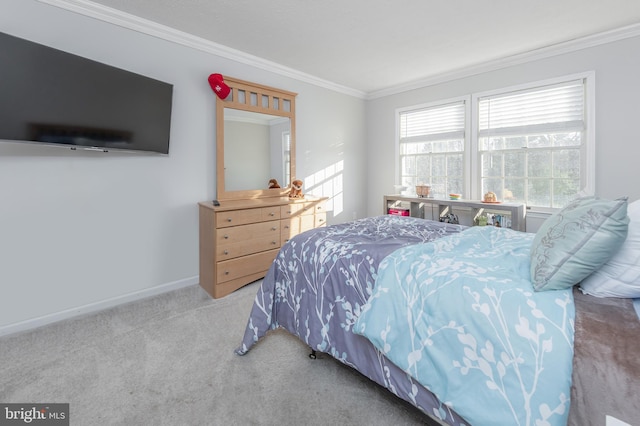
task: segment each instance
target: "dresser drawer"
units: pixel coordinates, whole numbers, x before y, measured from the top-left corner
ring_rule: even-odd
[[[274,249],[279,248],[281,244],[281,236],[279,232],[271,236],[255,238],[228,244],[220,245],[216,246],[216,258],[218,261],[222,261],[246,255]]]
[[[262,208],[253,208],[255,209],[236,210],[216,212],[216,228],[228,227],[258,222],[262,221]]]
[[[227,227],[266,221],[270,221],[280,219],[281,215],[281,208],[278,206],[271,206],[273,207],[252,208],[254,209],[236,210],[224,211],[216,213],[216,224],[217,228]]]
[[[294,217],[287,219],[281,219],[281,246],[294,236],[300,233],[300,224],[301,222],[300,217]]]
[[[324,214],[326,218],[326,207],[324,202],[319,202],[317,203],[312,203],[312,207],[316,215],[319,214]]]
[[[281,218],[281,207],[277,206],[272,206],[274,207],[265,207],[260,209],[261,211],[261,220],[264,221],[269,221],[279,219]]]
[[[277,249],[250,255],[235,259],[223,261],[217,263],[217,283],[221,283],[268,270],[278,252]]]
[[[283,245],[294,236],[306,231],[316,228],[326,226],[326,213],[317,213],[314,215],[304,215],[287,219],[281,219],[281,246]]]
[[[315,216],[315,222],[314,220],[315,227],[321,227],[326,225],[326,213],[322,212],[323,213],[316,213]]]
[[[281,207],[281,217],[283,218],[294,217],[302,215],[310,215],[314,213],[313,203],[293,203],[288,205]]]
[[[316,219],[314,215],[302,215],[304,216],[300,216],[300,226],[299,233],[315,228],[315,225]]]
[[[216,229],[216,244],[219,246],[223,246],[243,241],[250,241],[256,238],[269,237],[276,239],[280,234],[280,228],[281,224],[279,220],[274,221],[253,223],[244,225]]]

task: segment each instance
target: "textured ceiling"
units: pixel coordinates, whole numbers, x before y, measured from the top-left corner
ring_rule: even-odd
[[[457,70],[623,27],[640,24],[640,0],[352,0],[268,0],[97,0],[93,2],[137,16],[267,60],[333,83],[367,93],[430,78]]]

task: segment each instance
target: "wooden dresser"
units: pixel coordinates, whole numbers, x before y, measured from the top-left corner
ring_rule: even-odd
[[[220,201],[220,206],[214,206],[212,202],[200,202],[199,207],[200,285],[214,298],[220,298],[245,285],[264,277],[281,246],[293,236],[310,229],[326,225],[326,198],[318,198],[290,199],[286,197]]]

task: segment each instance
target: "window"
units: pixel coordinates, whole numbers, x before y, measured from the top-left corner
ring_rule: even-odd
[[[490,191],[495,192],[499,200],[525,203],[533,211],[548,212],[563,207],[575,197],[594,194],[594,120],[593,115],[594,73],[584,73],[563,78],[471,95],[464,98],[397,110],[399,183],[412,189],[417,184],[431,185],[431,193],[435,198],[448,197],[448,193],[461,193],[466,199],[481,199],[483,194]]]
[[[291,132],[287,131],[282,133],[282,145],[283,153],[282,151],[283,164],[283,168],[284,184],[287,185],[291,183],[290,169],[291,161],[291,142],[290,133]]]
[[[431,194],[436,197],[442,197],[452,192],[463,193],[465,175],[465,149],[466,107],[468,103],[464,99],[450,103],[420,107],[400,112],[399,117],[400,136],[399,141],[399,160],[400,180],[401,184],[412,188],[416,185],[422,184],[431,185]]]
[[[501,200],[526,203],[530,207],[542,210],[562,207],[584,191],[586,186],[586,161],[587,157],[585,101],[585,79],[579,79],[554,84],[478,97],[478,148],[479,180],[482,193],[493,190]]]

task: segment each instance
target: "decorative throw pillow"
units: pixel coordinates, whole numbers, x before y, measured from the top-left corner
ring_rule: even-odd
[[[601,297],[640,298],[640,199],[628,205],[627,211],[630,221],[628,227],[628,234],[626,240],[609,261],[582,281],[580,287],[583,292],[590,295]]]
[[[628,232],[627,197],[614,200],[605,200],[592,197],[576,199],[567,206],[547,219],[541,226],[533,240],[531,251],[531,264],[530,268],[532,284],[537,291],[569,288],[578,283],[609,260],[624,242]]]

